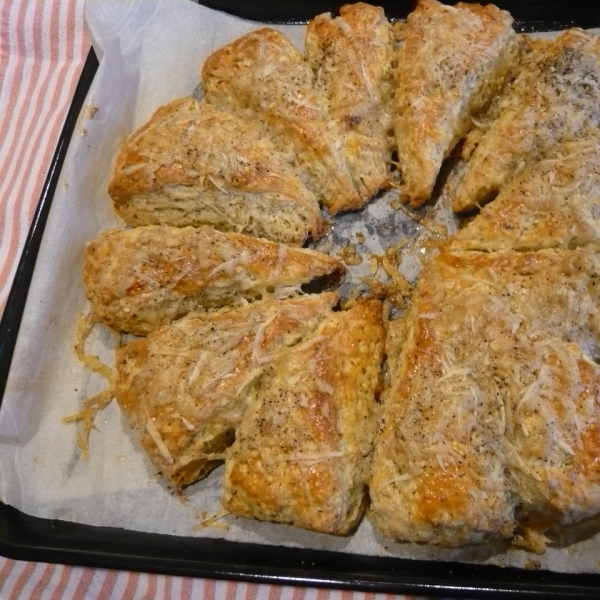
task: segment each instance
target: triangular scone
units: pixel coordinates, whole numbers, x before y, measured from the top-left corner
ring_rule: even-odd
[[[374,433],[378,425],[376,396],[380,379],[380,364],[383,356],[384,334],[381,303],[377,301],[360,301],[347,311],[331,313],[313,333],[296,346],[275,356],[260,384],[258,394],[248,405],[226,463],[224,479],[223,506],[235,514],[255,519],[289,523],[310,530],[338,534],[346,533],[358,522],[364,507]]]
[[[561,143],[554,146],[538,161],[534,162],[513,179],[498,195],[494,202],[488,205],[467,225],[450,238],[447,248],[451,250],[469,250],[496,251],[505,249],[534,250],[556,247],[571,248],[592,243],[600,243],[600,130],[590,129],[580,135],[580,139]]]
[[[578,138],[588,127],[600,125],[600,36],[577,29],[564,31],[550,46],[542,46],[536,58],[528,63],[499,103],[499,117],[489,126],[470,156],[464,156],[468,161],[466,172],[455,194],[453,207],[456,213],[474,209],[488,201],[509,181],[523,164],[536,159],[546,150],[562,139],[570,137]]]
[[[421,206],[430,196],[442,163],[456,144],[471,128],[471,115],[487,104],[504,81],[511,42],[515,36],[510,15],[492,5],[483,6],[476,4],[459,3],[455,6],[444,5],[436,0],[419,0],[416,9],[408,16],[397,58],[394,126],[398,150],[398,160],[402,178],[402,191],[404,199],[415,207]]]
[[[296,163],[298,173],[302,175],[308,187],[333,214],[343,210],[362,207],[362,200],[354,186],[350,172],[344,158],[341,131],[328,115],[324,100],[313,88],[313,73],[301,55],[283,34],[267,27],[250,33],[219,49],[207,59],[202,69],[201,76],[206,101],[224,110],[229,110],[250,120],[261,122],[279,150]]]
[[[389,188],[388,166],[390,158],[388,132],[390,125],[389,104],[384,96],[383,88],[391,74],[392,42],[391,28],[382,8],[360,2],[340,7],[340,16],[334,19],[328,13],[317,16],[307,26],[305,49],[306,59],[316,75],[315,89],[319,91],[326,100],[330,116],[339,124],[344,139],[343,152],[356,188],[363,199],[369,199],[381,190]]]
[[[370,492],[373,519],[378,529],[388,538],[453,546],[512,536],[517,526],[537,526],[543,531],[548,523],[569,523],[600,512],[600,467],[597,457],[597,442],[600,429],[600,316],[597,309],[600,299],[598,247],[582,250],[543,250],[538,252],[442,253],[430,262],[421,275],[406,323],[393,326],[386,350],[391,360],[388,386],[384,394],[384,424],[376,444]]]
[[[499,118],[506,95],[510,94],[514,83],[521,73],[530,67],[531,63],[535,62],[540,54],[552,44],[553,40],[548,38],[532,37],[526,34],[518,34],[511,45],[506,76],[502,88],[498,91],[489,104],[480,112],[472,117],[472,127],[461,144],[460,155],[466,159],[469,158],[489,128],[492,122]]]
[[[514,528],[514,503],[504,471],[504,463],[495,431],[501,421],[501,408],[497,399],[482,393],[485,383],[470,375],[469,367],[459,368],[472,352],[471,340],[465,345],[463,335],[452,338],[449,330],[453,324],[440,317],[445,305],[437,306],[440,301],[451,282],[444,278],[434,282],[437,271],[430,268],[431,277],[423,272],[405,323],[394,322],[390,325],[386,347],[390,371],[384,394],[382,429],[376,439],[369,491],[371,502],[370,517],[378,531],[388,539],[454,546],[481,542],[488,537],[510,537]],[[456,323],[457,331],[465,327],[464,318]],[[453,347],[453,339],[462,340],[463,346]],[[462,307],[461,317],[468,316],[469,312]],[[456,313],[456,307],[448,302],[447,307]]]
[[[225,231],[235,231],[299,246],[309,237],[316,239],[322,235],[324,227],[317,200],[292,170],[286,159],[277,151],[260,127],[189,97],[176,100],[158,109],[147,123],[126,139],[118,155],[109,189],[116,211],[127,223],[135,226],[153,224],[180,226],[196,226],[208,224]]]
[[[312,250],[295,248],[235,233],[224,233],[207,226],[196,228],[179,228],[164,226],[148,226],[127,230],[107,230],[86,245],[83,283],[94,315],[104,323],[119,331],[144,335],[194,310],[224,306],[269,295],[289,296],[300,291],[300,285],[322,277],[339,275],[345,267],[334,258]]]
[[[315,329],[330,312],[338,297],[335,292],[280,301],[268,299],[240,308],[204,314],[193,313],[145,338],[132,341],[117,351],[117,366],[116,399],[144,449],[158,470],[177,487],[189,485],[203,476],[219,463],[220,456],[232,442],[242,414],[254,386],[265,368],[265,357],[293,346]]]

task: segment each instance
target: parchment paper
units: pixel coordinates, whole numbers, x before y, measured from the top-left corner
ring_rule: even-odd
[[[86,463],[80,459],[76,441],[76,427],[62,422],[64,416],[78,411],[83,400],[107,386],[101,378],[82,367],[73,352],[78,316],[87,308],[82,285],[83,247],[103,229],[120,225],[112,210],[107,190],[113,159],[123,138],[150,116],[159,105],[198,89],[198,69],[208,53],[259,26],[182,0],[136,0],[88,0],[86,14],[100,65],[73,138],[54,199],[34,274],[0,416],[0,499],[24,512],[39,517],[184,536],[207,536],[240,541],[331,550],[361,554],[547,568],[553,570],[599,572],[600,543],[596,537],[563,548],[551,548],[542,557],[494,544],[449,550],[411,544],[395,544],[379,538],[366,518],[351,537],[338,537],[312,533],[284,525],[260,523],[228,516],[217,521],[228,529],[212,527],[194,529],[203,511],[209,516],[220,512],[219,495],[220,469],[186,491],[187,501],[182,502],[157,478],[148,460],[134,443],[114,402],[100,415],[90,439],[90,455]],[[360,212],[337,217],[332,235],[320,245],[335,254],[347,242],[355,243],[359,251],[378,253],[405,235],[422,241],[433,235],[401,212],[390,210],[393,192],[377,200]],[[106,328],[97,327],[88,347],[111,365],[116,338]],[[403,257],[402,270],[412,280],[419,271],[419,243]],[[456,226],[443,199],[428,215],[451,230]],[[276,26],[302,48],[304,28],[299,26]],[[351,269],[351,279],[370,273],[367,260]]]

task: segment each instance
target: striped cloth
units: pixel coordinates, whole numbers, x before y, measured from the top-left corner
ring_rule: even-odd
[[[65,599],[110,600],[296,600],[390,600],[395,598],[416,599],[412,596],[396,596],[385,594],[304,588],[273,585],[264,585],[163,576],[79,568],[58,568],[45,564],[7,561],[0,571],[0,600],[60,600]]]
[[[82,68],[90,47],[90,40],[84,25],[84,0],[0,0],[0,164],[0,315],[4,308],[19,257],[40,195],[44,180]],[[78,600],[82,599],[117,600],[225,599],[230,600],[335,600],[382,599],[389,596],[359,593],[261,585],[143,574],[19,561],[0,557],[0,600]]]
[[[10,287],[44,181],[78,78],[90,46],[90,40],[83,23],[84,1],[0,0],[0,149],[0,315],[4,308]]]

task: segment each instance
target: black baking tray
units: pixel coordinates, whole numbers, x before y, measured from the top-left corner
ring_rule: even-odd
[[[32,517],[0,502],[0,555],[15,559],[179,575],[290,585],[425,595],[479,598],[600,598],[600,574],[566,574],[543,571],[445,562],[419,561],[385,557],[375,557],[320,551],[143,533],[114,528],[98,527]],[[46,222],[62,167],[78,116],[99,64],[92,49],[85,64],[53,158],[24,248],[0,326],[0,408],[26,300]],[[600,27],[600,10],[592,2],[536,0],[498,0],[495,4],[513,13],[518,31],[550,31],[573,26]],[[337,10],[342,3],[323,0],[299,0],[278,4],[256,0],[205,0],[203,4],[249,19],[273,23],[300,23],[321,12]],[[382,2],[389,18],[403,18],[414,6],[414,1]]]

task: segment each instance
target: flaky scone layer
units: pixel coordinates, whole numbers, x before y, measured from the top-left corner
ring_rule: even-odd
[[[351,309],[331,313],[311,335],[273,361],[260,384],[257,394],[244,413],[237,437],[227,461],[224,479],[223,506],[234,514],[264,520],[288,523],[311,530],[339,534],[347,533],[359,520],[364,509],[374,430],[378,421],[377,397],[384,338],[381,303],[377,301],[359,301]]]
[[[308,238],[318,239],[325,229],[316,198],[306,188],[283,155],[278,151],[259,125],[189,97],[183,97],[159,108],[146,123],[124,141],[117,157],[109,190],[116,211],[128,224],[136,226],[153,224],[179,226],[198,226],[207,224],[222,230],[239,232],[299,246]]]
[[[85,291],[95,317],[118,331],[144,335],[194,310],[218,307],[272,295],[292,295],[298,292],[302,284],[324,276],[340,274],[345,267],[331,256],[311,250],[294,248],[236,233],[224,233],[207,226],[196,228],[180,228],[164,226],[147,226],[127,230],[119,229],[105,231],[87,245],[85,253],[84,276]]]
[[[511,536],[522,519],[533,519],[545,525],[568,523],[596,514],[600,509],[600,472],[595,450],[600,423],[600,316],[597,309],[600,299],[598,249],[544,250],[538,252],[442,253],[427,266],[420,279],[407,321],[392,325],[387,352],[392,357],[384,405],[384,423],[377,441],[370,491],[374,524],[388,538],[454,546]]]
[[[421,206],[430,197],[442,162],[471,126],[471,116],[486,105],[501,87],[509,65],[507,61],[515,34],[512,28],[512,16],[494,6],[462,3],[450,7],[435,0],[419,0],[416,9],[408,16],[406,24],[402,29],[402,38],[397,58],[394,122],[403,197],[414,207]]]
[[[536,57],[528,63],[499,103],[497,119],[493,121],[469,156],[467,170],[455,196],[453,207],[456,213],[474,209],[488,201],[509,182],[522,166],[536,160],[554,144],[566,138],[578,138],[591,126],[597,127],[600,122],[600,104],[598,100],[598,87],[600,83],[600,36],[578,29],[569,29],[559,35],[551,44],[542,46],[536,52]]]
[[[159,472],[178,488],[191,484],[217,466],[233,441],[243,413],[257,383],[269,362],[265,358],[293,346],[314,330],[329,314],[338,297],[335,292],[280,301],[269,299],[231,310],[226,309],[209,313],[193,313],[143,338],[129,342],[118,350],[116,359],[117,377],[115,396],[139,442]]]

